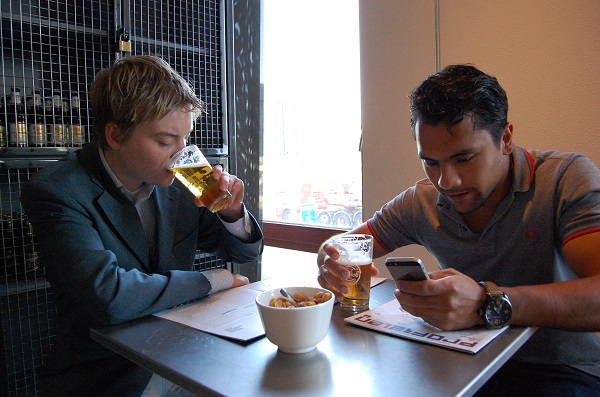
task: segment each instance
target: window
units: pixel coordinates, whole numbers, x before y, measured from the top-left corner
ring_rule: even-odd
[[[360,147],[361,138],[358,0],[264,0],[263,19],[262,68],[261,77],[264,90],[264,123],[262,170],[262,204],[265,233],[268,240],[271,223],[279,223],[278,234],[291,233],[288,238],[297,242],[301,240],[294,228],[280,224],[301,226],[313,229],[349,229],[362,222],[362,169]]]

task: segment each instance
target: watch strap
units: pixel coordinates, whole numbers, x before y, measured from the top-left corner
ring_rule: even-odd
[[[478,284],[482,285],[485,290],[488,297],[500,296],[504,296],[504,294],[499,288],[496,284],[490,281],[482,281]]]

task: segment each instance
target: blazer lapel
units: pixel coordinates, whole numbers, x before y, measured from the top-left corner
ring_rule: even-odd
[[[90,175],[92,181],[98,186],[102,193],[98,197],[98,203],[100,207],[104,212],[106,218],[124,243],[137,258],[142,268],[149,272],[149,254],[148,245],[138,213],[133,205],[123,205],[122,200],[127,200],[123,194],[117,189],[112,180],[104,168],[97,148],[90,144],[77,151],[77,156]]]
[[[172,186],[166,187],[155,187],[157,216],[156,221],[156,240],[157,248],[156,252],[158,267],[156,271],[161,274],[168,269],[161,269],[161,264],[166,264],[172,266],[176,260],[172,252],[174,233],[176,225],[179,197],[180,193],[178,189]]]
[[[149,271],[149,251],[147,242],[139,216],[136,209],[133,205],[124,206],[108,193],[106,191],[99,197],[98,203],[104,211],[108,220],[113,226],[115,230],[123,241],[135,255],[139,261],[142,267]]]

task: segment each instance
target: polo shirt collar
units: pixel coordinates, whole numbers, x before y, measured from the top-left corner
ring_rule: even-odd
[[[513,177],[511,190],[514,192],[524,192],[529,190],[533,182],[535,173],[535,166],[534,159],[528,151],[513,144],[514,151],[511,155],[511,160],[513,172]]]

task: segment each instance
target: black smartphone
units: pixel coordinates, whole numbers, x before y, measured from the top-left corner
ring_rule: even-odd
[[[413,257],[391,257],[386,259],[385,264],[392,276],[394,280],[398,280],[421,281],[429,279],[427,272],[420,259]]]

